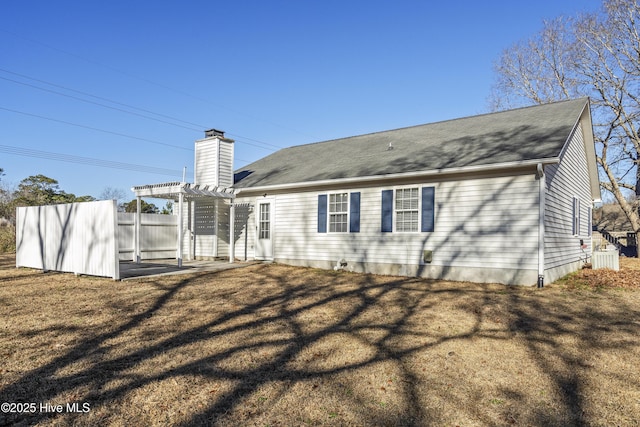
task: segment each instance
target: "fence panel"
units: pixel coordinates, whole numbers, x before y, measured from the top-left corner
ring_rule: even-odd
[[[117,221],[115,200],[17,208],[16,241],[16,266],[108,277],[119,279],[118,244],[116,237]]]
[[[177,243],[177,216],[172,215],[150,214],[141,214],[140,247],[141,245],[141,259],[163,259],[176,257]],[[130,260],[134,259],[135,241],[135,225],[136,213],[118,213],[118,224],[119,260]]]

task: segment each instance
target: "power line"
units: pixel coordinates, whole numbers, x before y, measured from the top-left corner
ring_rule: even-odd
[[[131,105],[96,95],[90,94],[90,93],[78,90],[65,86],[39,79],[15,72],[0,67],[0,71],[44,84],[55,87],[103,101],[109,102],[113,104],[122,106],[136,110],[151,114],[178,122],[198,127],[198,131],[207,128],[206,126],[190,122],[167,115]]]
[[[129,114],[151,120],[163,123],[194,131],[200,131],[201,129],[180,125],[175,123],[167,122],[167,121],[142,114],[107,105],[102,103],[85,99],[75,96],[30,84],[25,82],[22,82],[4,77],[0,77],[3,80],[33,88],[43,91],[91,104],[105,108]]]
[[[120,133],[97,128],[65,121],[43,116],[2,107],[0,107],[1,110],[46,120],[77,127],[101,132],[114,135],[143,141],[171,147],[193,152],[193,148],[188,148],[165,143]],[[250,161],[235,157],[235,159],[243,162],[250,163]]]
[[[256,117],[248,114],[211,101],[208,99],[194,95],[190,93],[180,90],[171,87],[142,77],[94,60],[82,56],[62,49],[57,48],[48,44],[32,39],[4,29],[0,29],[1,31],[29,42],[43,46],[47,48],[81,60],[94,65],[102,67],[126,76],[135,79],[151,84],[169,91],[183,95],[217,107],[251,119],[264,122],[280,128],[295,132],[296,133],[317,139],[317,137],[307,134],[298,130],[287,127],[280,124]]]
[[[182,172],[177,170],[141,165],[84,157],[65,154],[4,145],[0,145],[0,152],[16,155],[51,160],[108,168],[164,175],[182,177]]]
[[[38,79],[33,78],[19,73],[15,73],[5,69],[0,68],[1,71],[46,84],[98,99],[146,112],[176,121],[180,121],[195,126],[201,126],[201,128],[197,128],[185,126],[152,117],[142,114],[103,104],[60,92],[4,77],[0,77],[0,79],[21,85],[73,99],[83,102],[126,113],[136,116],[190,130],[199,132],[206,127],[201,125],[195,124],[178,119],[148,110],[140,108],[101,97]],[[247,141],[252,141],[278,149],[283,148],[276,145],[235,134],[228,134],[241,139],[239,142],[269,151],[276,151]]]
[[[146,142],[166,146],[188,151],[193,151],[193,149],[170,144],[157,141],[145,138],[138,137],[117,132],[107,130],[85,125],[83,125],[66,121],[35,114],[2,107],[0,107],[0,110],[8,111],[14,113],[37,118],[50,121],[100,132]]]

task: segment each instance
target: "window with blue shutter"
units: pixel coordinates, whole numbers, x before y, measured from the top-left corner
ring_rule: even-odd
[[[329,194],[328,203],[328,225],[329,223],[328,232],[331,233],[344,233],[348,232],[349,200],[349,193],[336,193],[334,194]]]
[[[318,226],[317,224],[318,233],[327,233],[327,194],[323,195],[318,195]]]
[[[381,232],[393,232],[393,190],[383,190],[382,193],[381,223]]]
[[[395,205],[394,209],[395,227],[395,232],[418,232],[419,230],[420,217],[419,204],[419,190],[418,186],[413,188],[403,188],[395,190]]]
[[[360,192],[351,192],[350,195],[350,223],[349,232],[360,232]]]
[[[434,232],[435,212],[435,187],[422,187],[422,217],[421,232]]]

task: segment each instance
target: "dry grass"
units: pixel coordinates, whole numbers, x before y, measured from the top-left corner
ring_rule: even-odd
[[[587,425],[637,425],[640,418],[640,342],[640,289],[580,289],[557,285],[538,289],[483,285],[354,274],[272,265],[257,265],[238,270],[122,282],[13,268],[13,257],[2,255],[0,259],[0,402],[89,403],[89,413],[0,414],[0,425],[221,425],[292,426],[305,425],[519,425],[550,426]]]
[[[584,289],[599,290],[609,288],[617,289],[622,288],[635,289],[640,290],[640,261],[636,258],[630,258],[620,257],[620,270],[616,271],[609,269],[602,269],[594,270],[587,268],[567,276],[560,280],[558,284],[562,285],[569,289]]]

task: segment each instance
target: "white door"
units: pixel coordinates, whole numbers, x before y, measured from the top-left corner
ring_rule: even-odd
[[[258,199],[257,203],[256,216],[256,239],[255,258],[263,260],[273,260],[273,233],[274,205],[273,200]]]

